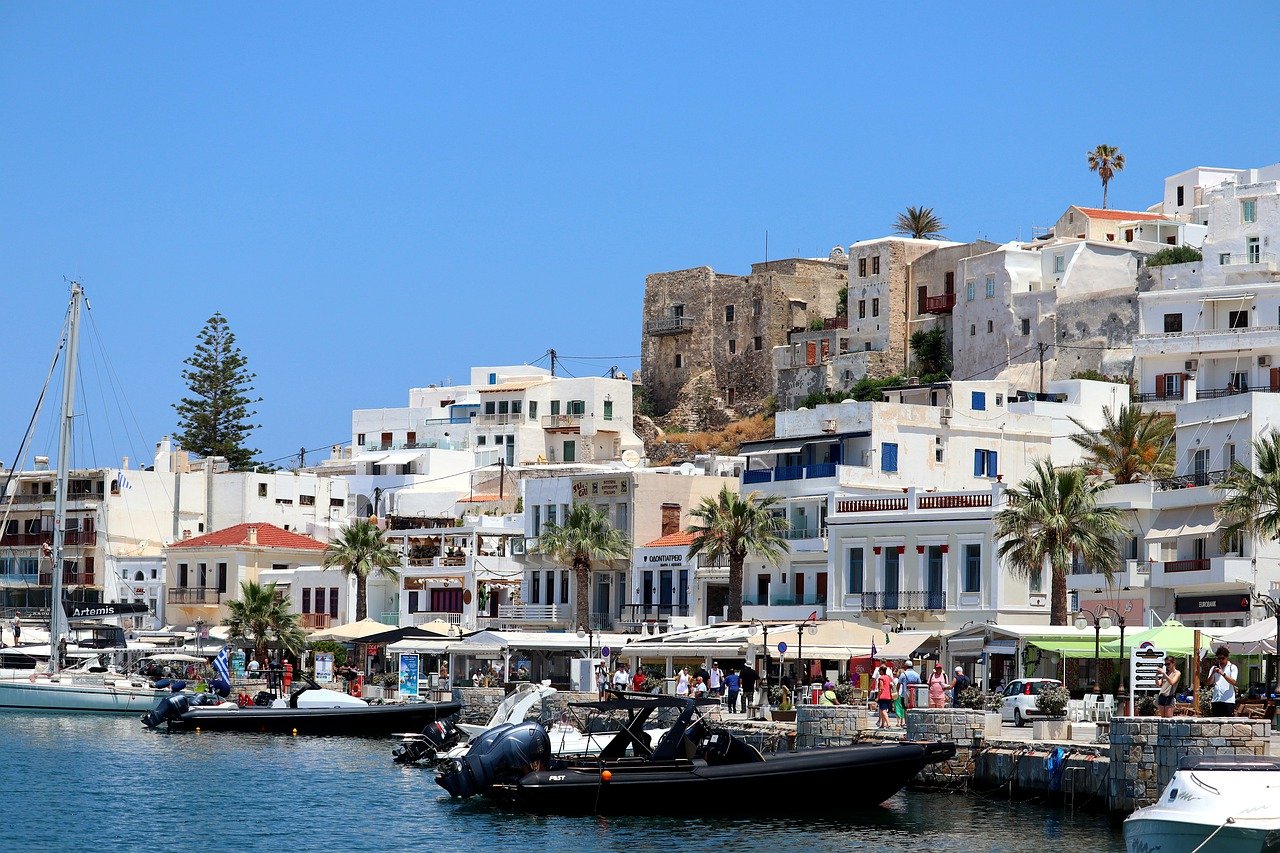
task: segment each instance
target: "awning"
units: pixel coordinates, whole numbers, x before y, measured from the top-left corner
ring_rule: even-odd
[[[850,438],[869,437],[870,431],[856,431],[852,432],[833,433],[801,437],[783,438],[768,440],[762,440],[742,443],[739,451],[739,455],[749,456],[756,455],[782,453],[798,453],[803,446],[810,444],[821,444],[837,442]]]
[[[906,659],[915,657],[920,647],[932,639],[933,635],[927,632],[899,632],[890,634],[888,643],[877,643],[877,658],[884,660]]]
[[[1218,526],[1211,507],[1202,506],[1188,508],[1166,509],[1160,511],[1148,534],[1149,538],[1175,538],[1181,536],[1202,536],[1217,532]]]
[[[762,448],[754,448],[742,451],[741,455],[749,457],[754,456],[778,454],[797,453],[801,452],[803,446],[794,444],[784,443],[776,445]]]
[[[1105,643],[1095,646],[1094,640],[1072,639],[1049,639],[1030,639],[1029,644],[1048,652],[1053,652],[1068,658],[1092,658],[1095,654],[1095,648],[1099,648],[1099,657],[1118,657],[1118,651],[1108,654]]]
[[[415,653],[419,654],[440,655],[447,653],[451,645],[456,645],[460,643],[461,639],[405,639],[388,645],[387,651],[394,654]]]
[[[515,381],[489,386],[482,387],[477,389],[478,393],[502,393],[523,391],[535,386],[542,384],[549,380],[542,378],[534,378],[529,380],[519,381]]]
[[[348,461],[352,463],[377,463],[388,455],[386,452],[370,452],[366,453],[359,453],[352,456]]]
[[[963,637],[948,640],[947,645],[948,653],[954,657],[978,657],[983,651],[984,637]]]
[[[1236,302],[1255,298],[1257,293],[1235,293],[1237,294],[1216,295],[1201,297],[1199,301],[1204,302],[1212,302],[1221,301]]]
[[[388,453],[376,463],[380,465],[402,465],[411,463],[421,458],[426,452],[422,450],[401,450]]]

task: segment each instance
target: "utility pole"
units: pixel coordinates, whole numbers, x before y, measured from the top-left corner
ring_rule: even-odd
[[[305,467],[305,461],[306,451],[305,447],[300,448],[298,456],[299,458],[299,468]]]
[[[1039,392],[1042,396],[1045,392],[1044,367],[1044,362],[1045,354],[1049,347],[1047,343],[1041,342],[1038,344],[1039,356]]]
[[[556,376],[557,353],[555,349],[553,348],[548,350],[548,354],[550,357],[550,370],[552,377]]]
[[[500,458],[499,462],[500,472],[499,495],[500,501],[504,499],[505,489],[504,491],[505,481],[505,458]]]

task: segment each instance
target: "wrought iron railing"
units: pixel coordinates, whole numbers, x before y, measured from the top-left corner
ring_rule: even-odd
[[[1208,471],[1157,479],[1155,483],[1156,490],[1162,491],[1185,488],[1189,488],[1212,485],[1223,482],[1230,470],[1224,469],[1222,470]]]
[[[938,611],[946,609],[946,593],[942,591],[900,591],[896,592],[862,592],[862,609],[880,611],[902,610],[917,611]]]

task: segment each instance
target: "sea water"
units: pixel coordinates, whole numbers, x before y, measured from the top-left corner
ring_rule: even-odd
[[[997,795],[903,792],[881,806],[857,808],[857,781],[851,780],[848,813],[814,815],[789,798],[785,787],[764,786],[738,817],[702,814],[696,801],[680,804],[678,817],[540,817],[499,810],[482,801],[452,802],[425,768],[393,765],[390,740],[145,731],[137,717],[0,712],[0,851],[28,851],[366,851],[432,850],[444,853],[526,851],[626,851],[714,849],[734,851],[989,851],[1124,851],[1122,837],[1103,814],[1008,802]]]

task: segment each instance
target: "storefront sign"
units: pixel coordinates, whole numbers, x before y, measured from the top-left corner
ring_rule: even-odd
[[[1180,615],[1192,615],[1200,613],[1245,613],[1251,609],[1249,594],[1233,593],[1230,594],[1193,596],[1181,596],[1176,598],[1175,612]]]
[[[645,568],[657,566],[661,567],[676,566],[683,566],[685,563],[686,553],[682,551],[664,551],[659,553],[645,554],[640,557],[640,564]]]
[[[316,681],[320,683],[327,683],[332,682],[333,678],[334,656],[332,653],[319,652],[315,656],[315,667]]]
[[[1145,642],[1132,649],[1130,653],[1130,682],[1134,694],[1141,691],[1154,692],[1159,690],[1159,685],[1156,680],[1158,675],[1162,672],[1164,667],[1165,651],[1157,648],[1150,642]]]
[[[580,481],[574,483],[572,489],[575,498],[600,497],[611,497],[621,495],[627,495],[629,491],[629,480],[622,478],[609,478],[600,480]]]
[[[399,658],[399,696],[404,697],[417,697],[419,693],[419,656],[415,654],[401,654]]]

